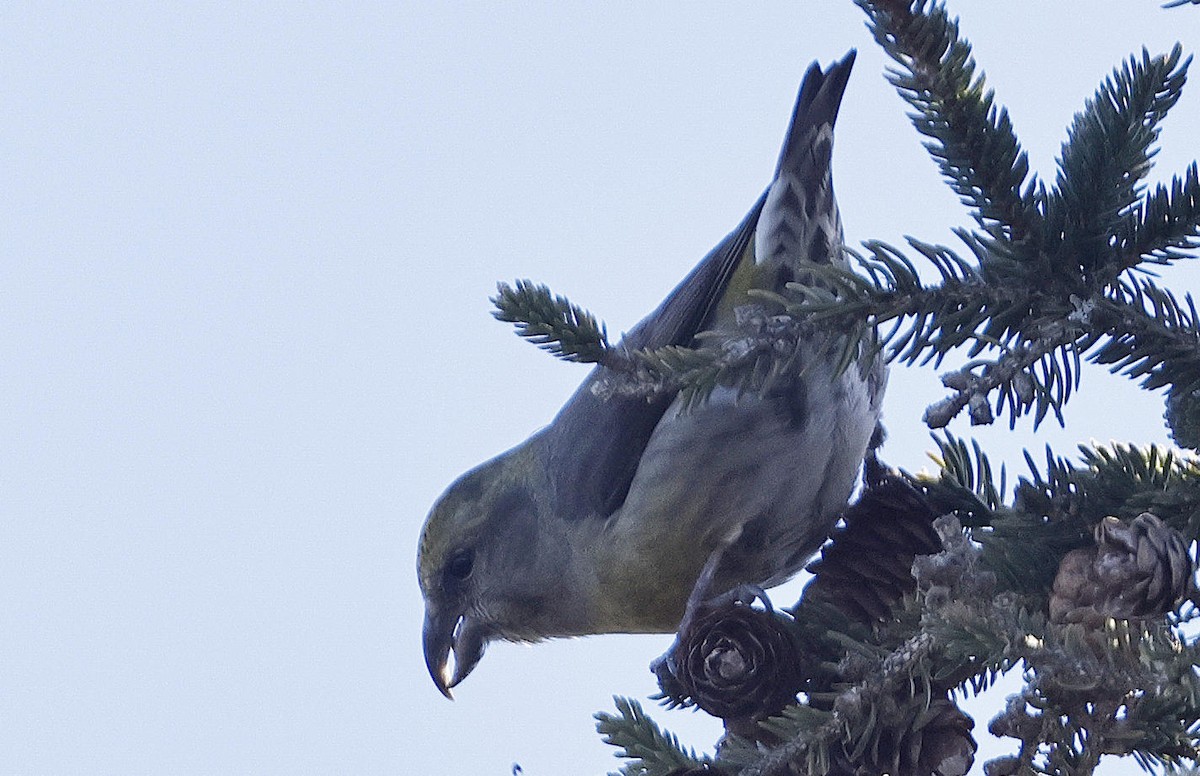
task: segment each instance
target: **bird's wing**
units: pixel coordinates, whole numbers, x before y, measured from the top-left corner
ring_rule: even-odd
[[[632,349],[690,345],[699,332],[709,327],[739,266],[754,255],[755,233],[771,193],[784,178],[811,176],[828,179],[828,147],[809,149],[819,131],[833,124],[854,57],[853,52],[824,72],[815,64],[806,72],[772,184],[735,229],[704,258],[655,310],[624,336],[623,345]],[[618,397],[598,398],[592,387],[604,377],[604,368],[597,366],[543,434],[550,480],[564,484],[556,489],[554,512],[564,520],[609,516],[622,505],[650,436],[675,397],[669,394],[650,400]],[[782,217],[805,219],[807,212],[787,213],[791,197],[772,206],[772,233],[789,234],[790,223],[779,222]]]
[[[619,397],[600,398],[593,393],[593,386],[604,377],[604,367],[595,368],[545,431],[550,479],[570,485],[557,488],[554,513],[565,519],[609,516],[621,506],[650,436],[675,397],[667,395],[651,399]],[[689,345],[711,316],[740,261],[747,256],[763,201],[761,197],[737,228],[715,247],[654,311],[627,333],[621,344],[632,349]]]

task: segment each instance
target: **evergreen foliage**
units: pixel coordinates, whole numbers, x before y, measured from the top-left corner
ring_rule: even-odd
[[[607,743],[620,748],[620,756],[629,760],[620,771],[620,776],[650,776],[669,773],[674,770],[698,767],[710,762],[712,758],[699,758],[693,751],[684,749],[675,735],[663,731],[647,716],[639,703],[633,700],[614,697],[619,716],[601,712],[596,714],[598,731]]]
[[[1162,287],[1149,269],[1196,256],[1200,242],[1200,174],[1195,163],[1164,185],[1146,188],[1161,124],[1182,93],[1190,60],[1178,46],[1164,55],[1141,52],[1120,65],[1073,119],[1050,182],[1033,173],[1007,112],[996,100],[946,5],[928,0],[857,0],[874,38],[894,63],[887,76],[912,109],[911,119],[939,170],[976,221],[976,229],[956,231],[966,254],[910,238],[904,249],[868,240],[853,272],[816,267],[817,282],[791,285],[785,295],[760,294],[761,309],[717,347],[630,352],[609,345],[603,327],[587,312],[527,281],[499,289],[497,318],[518,323],[519,333],[563,358],[604,364],[612,372],[602,391],[636,396],[678,391],[699,402],[718,384],[763,391],[799,341],[824,331],[848,368],[863,351],[880,348],[893,363],[937,366],[953,352],[969,360],[940,378],[950,394],[926,408],[925,422],[939,429],[964,410],[976,425],[1031,415],[1035,426],[1051,414],[1061,423],[1063,406],[1079,388],[1083,360],[1167,391],[1167,420],[1178,445],[1200,449],[1200,320],[1193,300]],[[620,773],[661,776],[710,763],[730,774],[833,774],[864,766],[903,772],[922,745],[921,730],[939,720],[945,730],[960,730],[945,698],[982,690],[999,674],[1020,664],[1026,684],[989,726],[995,734],[1015,738],[1014,755],[988,763],[988,774],[1090,774],[1103,755],[1129,756],[1145,768],[1194,765],[1200,756],[1200,646],[1181,629],[1198,616],[1191,589],[1166,616],[1087,623],[1050,621],[1048,603],[1068,553],[1095,545],[1094,531],[1108,516],[1128,520],[1148,511],[1190,544],[1200,535],[1200,460],[1177,451],[1132,445],[1083,446],[1073,462],[1047,449],[1043,464],[1026,454],[1029,471],[1010,488],[979,446],[947,435],[937,439],[939,472],[929,477],[905,476],[936,513],[943,551],[912,564],[917,584],[884,622],[856,621],[819,596],[805,597],[793,608],[795,625],[816,666],[798,703],[752,729],[729,729],[714,759],[698,757],[656,726],[635,702],[618,698],[618,716],[598,714],[600,732],[630,760]]]
[[[545,285],[536,285],[528,281],[518,281],[514,287],[504,283],[499,283],[497,294],[492,300],[496,308],[493,315],[499,320],[516,324],[518,334],[552,354],[567,361],[586,363],[602,362],[609,349],[605,327],[589,312],[573,304],[564,297],[555,295]]]

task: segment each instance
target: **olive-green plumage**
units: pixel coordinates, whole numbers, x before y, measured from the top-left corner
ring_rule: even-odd
[[[792,369],[767,394],[738,396],[735,389],[720,387],[702,404],[684,412],[675,399],[599,398],[592,389],[603,368],[594,371],[551,423],[520,445],[458,478],[434,505],[422,534],[418,554],[419,583],[427,605],[423,636],[426,662],[437,686],[445,695],[474,668],[490,640],[534,641],[545,638],[616,632],[671,632],[677,626],[702,567],[720,549],[712,591],[718,593],[744,583],[772,586],[793,576],[827,536],[851,493],[870,437],[878,421],[886,372],[879,361],[862,362],[837,375],[836,354],[811,342],[803,345]],[[781,290],[812,262],[843,264],[842,231],[830,175],[833,126],[853,61],[853,52],[824,73],[814,63],[805,76],[772,183],[746,217],[623,342],[632,348],[695,344],[698,332],[730,326],[752,289]],[[447,675],[450,651],[455,655],[453,676]]]

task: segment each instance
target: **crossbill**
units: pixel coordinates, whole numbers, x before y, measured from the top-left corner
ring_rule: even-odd
[[[837,369],[837,349],[815,339],[802,342],[786,373],[767,392],[741,392],[732,386],[718,386],[703,404],[687,407],[677,394],[643,398],[598,395],[592,388],[606,376],[597,366],[546,428],[457,479],[436,502],[423,529],[418,550],[418,577],[425,604],[423,645],[428,671],[445,696],[475,668],[490,640],[529,641],[594,634],[674,632],[703,568],[715,594],[745,584],[770,587],[791,578],[828,536],[856,483],[863,456],[878,421],[886,371],[878,356],[865,356],[845,370]],[[713,347],[699,332],[731,330],[740,309],[755,304],[751,289],[781,292],[814,264],[846,266],[840,217],[831,182],[833,127],[854,59],[853,51],[824,72],[815,62],[804,76],[773,179],[748,214],[647,317],[626,334],[621,344],[630,349],[678,346]]]

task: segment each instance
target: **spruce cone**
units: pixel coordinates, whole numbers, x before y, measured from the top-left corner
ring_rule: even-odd
[[[804,592],[805,598],[816,597],[828,601],[849,617],[867,623],[884,621],[890,617],[892,608],[905,595],[916,590],[911,564],[916,556],[940,552],[942,544],[931,524],[938,515],[922,494],[900,476],[888,474],[873,483],[843,515],[845,525],[833,533],[832,542],[808,568],[816,577]]]
[[[1127,524],[1115,517],[1106,517],[1095,529],[1096,545],[1071,551],[1061,561],[1050,598],[1051,620],[1058,623],[1082,623],[1098,627],[1109,618],[1128,619],[1159,616],[1173,609],[1178,602],[1192,592],[1195,567],[1185,541],[1179,533],[1150,513],[1143,513]]]
[[[802,653],[791,624],[778,614],[753,608],[745,603],[735,600],[699,614],[678,637],[668,654],[653,665],[663,693],[669,703],[680,705],[695,704],[711,715],[725,719],[766,718],[794,701],[803,681],[800,665]]]
[[[977,745],[970,733],[975,723],[947,695],[933,700],[926,710],[915,709],[909,726],[905,731],[881,730],[875,746],[869,746],[853,765],[845,754],[826,776],[877,776],[884,773],[894,776],[965,776],[972,766]],[[924,700],[919,697],[909,700],[924,706]]]

